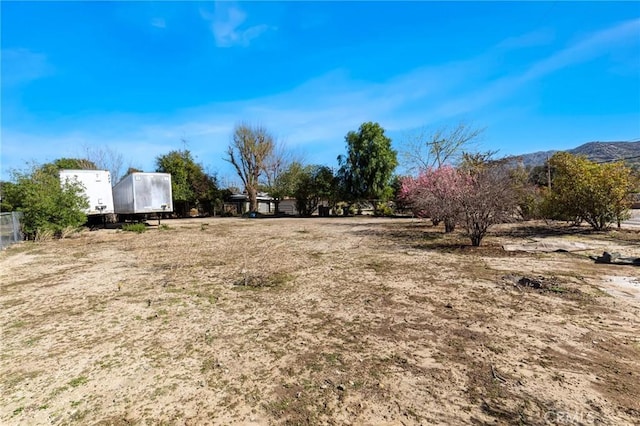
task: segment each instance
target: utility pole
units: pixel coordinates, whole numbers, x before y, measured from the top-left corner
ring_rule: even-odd
[[[551,190],[551,174],[549,161],[549,157],[547,154],[546,165],[547,173],[547,177],[548,189]]]

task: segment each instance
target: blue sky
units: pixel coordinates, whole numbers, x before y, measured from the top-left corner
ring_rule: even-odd
[[[222,160],[235,124],[244,121],[263,125],[307,162],[336,166],[336,157],[345,151],[344,135],[366,121],[378,121],[385,129],[399,151],[411,132],[464,122],[485,129],[478,148],[497,150],[504,155],[552,149],[568,149],[589,141],[639,140],[640,136],[640,2],[443,2],[1,2],[1,179],[8,179],[10,169],[22,169],[28,161],[43,162],[81,155],[89,147],[107,147],[123,154],[127,164],[153,172],[155,156],[187,147],[210,172],[217,172],[222,180],[236,180],[228,163]]]

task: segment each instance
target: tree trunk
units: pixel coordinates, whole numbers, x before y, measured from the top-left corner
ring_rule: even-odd
[[[444,222],[445,222],[445,233],[450,233],[454,231],[455,229],[455,221],[449,218],[446,218]]]
[[[252,212],[256,212],[258,211],[257,190],[258,189],[252,188],[247,188],[247,190],[249,198],[249,211]]]

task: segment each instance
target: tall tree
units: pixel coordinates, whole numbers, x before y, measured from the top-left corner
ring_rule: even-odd
[[[346,198],[353,201],[362,200],[384,199],[390,196],[392,192],[391,185],[392,174],[397,165],[397,152],[391,148],[391,139],[386,136],[383,128],[377,123],[367,122],[362,124],[357,132],[351,131],[346,135],[345,139],[347,146],[347,155],[338,157],[340,168],[338,173],[343,185]]]
[[[234,167],[244,186],[249,198],[250,206],[250,211],[258,211],[257,195],[259,186],[260,178],[265,172],[267,161],[274,149],[274,139],[267,129],[261,126],[252,126],[243,122],[235,127],[231,143],[228,147],[226,161],[230,162]]]

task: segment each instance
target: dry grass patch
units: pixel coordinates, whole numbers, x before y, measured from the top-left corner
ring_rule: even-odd
[[[471,248],[461,233],[448,234],[419,220],[362,218],[266,219],[207,219],[164,221],[169,229],[151,226],[142,234],[104,230],[81,233],[77,238],[19,245],[0,254],[2,345],[0,375],[4,391],[0,419],[3,424],[48,423],[83,424],[249,424],[544,424],[549,418],[578,413],[606,424],[628,424],[637,418],[640,368],[640,301],[631,295],[610,293],[603,276],[625,273],[613,265],[594,265],[585,253],[570,255],[563,253],[528,254],[502,251],[501,244],[549,234],[562,239],[567,229],[555,224],[548,232],[538,223],[499,227],[487,236],[483,247]],[[624,230],[598,234],[570,229],[569,238],[598,242],[629,255],[640,255],[633,244],[635,235]]]

